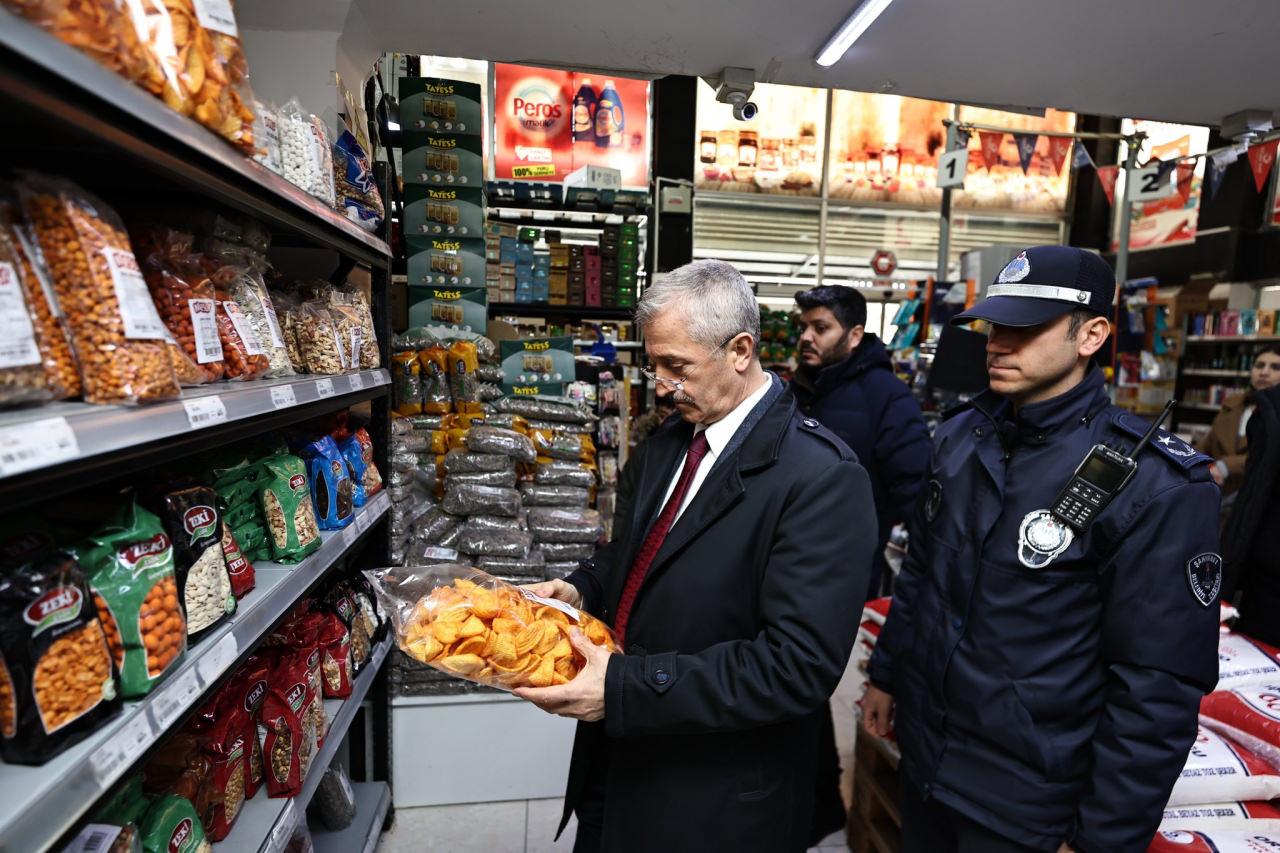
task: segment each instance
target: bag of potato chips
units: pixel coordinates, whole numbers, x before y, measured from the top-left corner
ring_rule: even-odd
[[[411,657],[455,677],[508,691],[523,687],[544,687],[567,683],[575,677],[586,661],[573,649],[569,639],[571,630],[578,627],[591,642],[617,652],[616,638],[602,621],[565,603],[533,596],[527,589],[509,584],[474,568],[456,563],[423,567],[392,568],[364,572],[391,621],[399,647]]]

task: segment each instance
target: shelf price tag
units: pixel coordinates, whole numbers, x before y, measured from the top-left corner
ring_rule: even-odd
[[[353,522],[344,529],[342,534],[343,542],[346,547],[351,547],[357,540],[361,532],[357,524]]]
[[[161,731],[167,730],[181,715],[185,710],[193,705],[203,691],[195,668],[188,668],[185,672],[168,684],[154,696],[151,702],[157,725]]]
[[[293,800],[289,800],[271,832],[270,845],[271,853],[281,853],[288,848],[289,842],[298,826],[298,815]]]
[[[349,375],[350,386],[351,392],[363,390],[364,386],[363,376],[358,373]]]
[[[75,434],[65,418],[57,417],[37,420],[0,428],[0,476],[10,476],[30,470],[45,467],[76,458],[80,452]]]
[[[332,397],[335,393],[332,379],[328,378],[316,380],[315,387],[320,398],[325,398]]]
[[[290,383],[285,385],[277,386],[271,389],[271,397],[273,408],[277,410],[284,408],[289,408],[297,405],[297,401],[293,386]]]
[[[118,774],[140,756],[154,739],[153,727],[145,709],[139,709],[132,719],[127,723],[105,744],[100,747],[92,754],[90,761],[94,775],[100,786],[110,784]]]
[[[368,530],[372,523],[370,513],[367,511],[363,511],[355,518],[355,525],[361,534]]]
[[[198,429],[225,422],[227,421],[227,413],[224,403],[218,395],[211,395],[202,397],[182,401],[191,429]]]
[[[200,679],[206,687],[211,686],[236,660],[238,653],[238,643],[236,637],[232,634],[227,634],[202,657],[198,665]]]

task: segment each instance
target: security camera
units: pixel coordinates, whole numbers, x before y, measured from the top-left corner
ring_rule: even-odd
[[[725,67],[715,83],[717,101],[731,105],[734,118],[740,121],[751,121],[758,113],[758,106],[749,100],[753,92],[755,83],[754,69]]]

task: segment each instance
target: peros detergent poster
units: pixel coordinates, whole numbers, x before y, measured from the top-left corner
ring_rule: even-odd
[[[585,164],[619,169],[623,187],[648,187],[650,154],[649,82],[625,77],[578,73],[495,62],[495,158],[495,179],[558,182]]]

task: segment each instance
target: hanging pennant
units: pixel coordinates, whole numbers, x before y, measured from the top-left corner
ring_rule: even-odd
[[[1259,193],[1263,192],[1266,181],[1274,164],[1277,148],[1280,138],[1250,146],[1247,154],[1255,181],[1256,188]]]
[[[980,144],[984,164],[989,172],[994,165],[1000,164],[1000,149],[1003,139],[1003,133],[984,131],[979,131]]]
[[[1177,163],[1177,191],[1182,200],[1184,206],[1189,202],[1192,190],[1196,163],[1195,160],[1184,160]]]
[[[1215,197],[1226,169],[1229,165],[1237,159],[1233,150],[1228,149],[1217,153],[1207,158],[1205,178],[1211,200]]]
[[[1060,174],[1068,153],[1072,148],[1074,140],[1070,137],[1064,137],[1050,136],[1049,141],[1049,149],[1048,156],[1054,175]]]
[[[1076,140],[1074,148],[1072,164],[1072,169],[1077,170],[1081,168],[1094,166],[1092,158],[1085,146],[1083,140]]]
[[[1034,134],[1029,134],[1015,133],[1013,135],[1018,152],[1020,164],[1023,172],[1027,173],[1038,142],[1038,135]]]
[[[1096,167],[1096,173],[1099,180],[1110,204],[1114,205],[1115,187],[1120,169],[1119,165],[1110,165],[1106,166]]]

